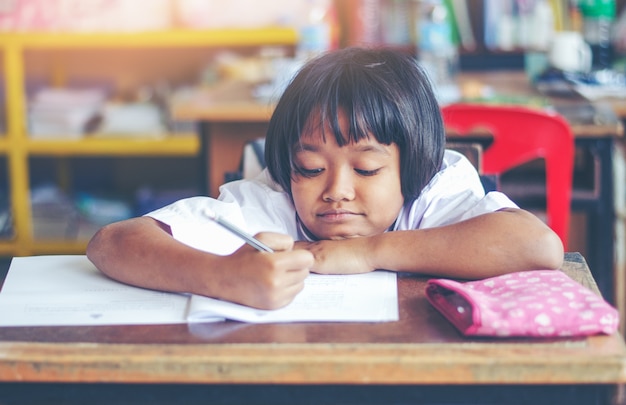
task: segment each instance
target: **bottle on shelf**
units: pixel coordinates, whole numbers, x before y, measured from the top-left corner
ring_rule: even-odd
[[[583,34],[585,39],[592,49],[592,66],[593,70],[611,69],[613,58],[613,52],[611,38],[611,31],[616,13],[616,5],[615,0],[579,0],[579,5],[583,18]]]
[[[296,55],[297,59],[304,61],[319,55],[336,47],[336,15],[333,2],[329,0],[308,0],[305,2],[306,8],[306,19],[299,28],[299,38],[296,50]]]
[[[450,11],[442,0],[420,0],[418,4],[418,14],[416,24],[418,61],[427,72],[433,84],[439,100],[443,104],[456,101],[460,94],[456,79],[458,71],[458,47],[453,37],[452,25]]]

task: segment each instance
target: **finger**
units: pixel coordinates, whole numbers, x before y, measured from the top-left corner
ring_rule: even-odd
[[[312,242],[306,241],[295,241],[294,244],[293,248],[296,249],[309,249],[309,245],[310,247],[312,244]]]
[[[254,295],[256,302],[256,306],[266,309],[274,309],[282,307],[291,302],[295,297],[299,293],[304,289],[304,281],[308,274],[308,270],[304,269],[299,269],[287,270],[283,269],[277,273],[272,274],[269,278],[263,280],[261,283],[256,286],[261,288]]]
[[[309,250],[297,249],[276,253],[272,258],[277,268],[281,268],[288,272],[301,273],[301,277],[305,278],[308,274],[310,269],[314,266],[315,262],[314,256]]]
[[[264,256],[263,259],[273,262],[270,266],[273,270],[271,271],[270,282],[273,290],[282,290],[288,287],[299,286],[298,290],[302,288],[304,281],[310,273],[309,270],[313,262],[312,254],[306,251],[289,251],[285,252],[277,252],[269,256]]]
[[[293,249],[294,241],[291,236],[285,234],[269,232],[260,232],[255,235],[255,238],[261,242],[267,245],[276,251],[284,251]]]
[[[304,289],[304,283],[298,283],[289,286],[285,288],[284,293],[284,297],[285,305],[286,305],[294,300],[293,299]]]
[[[280,292],[273,295],[271,300],[265,304],[270,306],[273,310],[287,305],[292,302],[295,297],[304,289],[304,280],[297,280],[291,283],[287,283],[279,289]],[[287,282],[284,279],[283,282]]]

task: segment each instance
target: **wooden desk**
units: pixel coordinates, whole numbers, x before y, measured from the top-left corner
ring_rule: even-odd
[[[606,404],[616,385],[626,382],[626,349],[620,335],[561,340],[463,338],[427,301],[424,292],[426,278],[402,274],[399,279],[400,321],[385,323],[327,323],[249,324],[233,322],[193,325],[7,328],[0,328],[0,404],[35,403],[42,398],[53,403],[57,394],[67,402],[86,403],[82,395],[89,396],[89,404],[114,397],[115,390],[130,403],[166,403],[184,394],[183,403],[240,403],[245,392],[247,403],[369,403],[388,404],[396,402],[432,403],[434,398],[447,403],[474,401],[486,404],[495,403],[524,404],[563,403]],[[562,271],[597,292],[596,285],[581,254],[569,253]]]

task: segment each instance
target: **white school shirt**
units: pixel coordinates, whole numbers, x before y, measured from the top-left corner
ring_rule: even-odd
[[[243,241],[209,219],[202,211],[208,208],[252,235],[264,231],[276,232],[290,235],[296,240],[308,240],[298,223],[294,206],[286,192],[272,180],[266,169],[253,179],[230,182],[221,186],[218,199],[203,196],[184,199],[154,211],[145,215],[156,219],[168,225],[174,238],[181,242],[198,249],[218,254],[229,254],[241,246]],[[430,228],[454,223],[486,213],[493,212],[505,208],[517,208],[517,205],[501,192],[493,192],[485,193],[478,174],[472,165],[462,154],[450,150],[446,150],[441,168],[422,191],[419,197],[403,207],[392,229],[403,230]]]

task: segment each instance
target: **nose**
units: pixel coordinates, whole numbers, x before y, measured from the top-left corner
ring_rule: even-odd
[[[322,197],[324,201],[330,202],[335,201],[348,201],[354,199],[355,195],[355,183],[352,171],[346,168],[347,169],[333,170],[328,171],[327,183]]]

